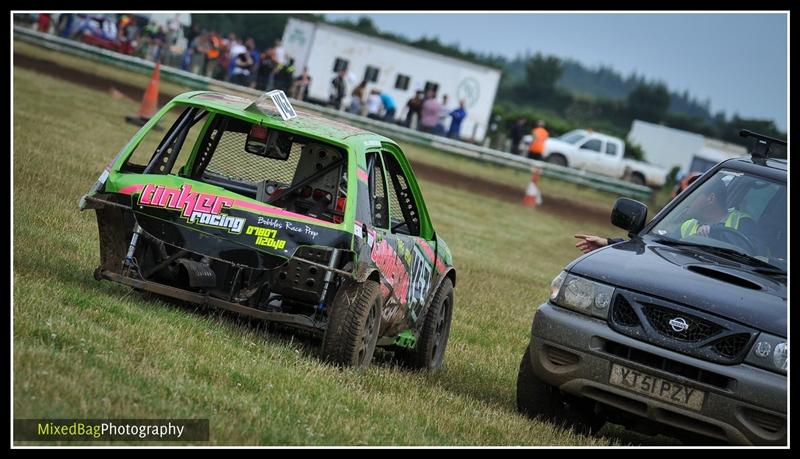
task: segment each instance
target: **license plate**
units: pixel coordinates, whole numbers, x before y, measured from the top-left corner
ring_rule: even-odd
[[[613,363],[609,380],[611,384],[664,401],[677,405],[700,411],[705,396],[705,392],[671,381],[666,380],[619,365]]]

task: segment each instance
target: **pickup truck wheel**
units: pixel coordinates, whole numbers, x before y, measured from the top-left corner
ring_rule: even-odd
[[[554,153],[554,154],[549,155],[547,159],[547,162],[553,164],[566,167],[567,166],[567,162],[566,158],[562,155],[558,153]]]
[[[572,429],[580,434],[588,435],[598,432],[603,426],[605,422],[593,413],[593,404],[590,400],[574,399],[563,394],[557,388],[542,381],[534,374],[530,358],[530,347],[528,347],[523,356],[519,370],[517,384],[517,410],[530,418],[551,422],[566,428]]]
[[[323,339],[322,350],[323,357],[327,360],[338,365],[363,369],[368,367],[373,357],[379,333],[381,317],[382,299],[379,283],[369,280],[361,283],[346,279],[342,284],[336,294],[330,308],[329,313],[328,325]]]
[[[630,178],[631,182],[637,185],[645,185],[645,180],[643,176],[639,173],[633,173]]]
[[[404,366],[414,369],[437,371],[442,365],[449,336],[453,307],[453,284],[449,278],[444,278],[425,316],[420,337],[414,349],[401,349],[396,352],[396,356]]]

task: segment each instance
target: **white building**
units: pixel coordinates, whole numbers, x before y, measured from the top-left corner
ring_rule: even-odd
[[[366,79],[368,83],[365,96],[374,88],[387,92],[396,102],[396,118],[405,117],[405,106],[409,99],[415,96],[417,90],[434,89],[440,102],[444,94],[448,95],[448,109],[458,108],[459,100],[464,100],[467,116],[461,124],[461,138],[482,141],[488,125],[501,74],[500,70],[449,57],[322,23],[316,23],[290,18],[283,35],[283,45],[287,56],[294,58],[297,74],[307,67],[312,80],[308,90],[309,99],[328,101],[331,91],[331,82],[341,67],[345,66],[348,72],[347,95],[343,102],[343,109],[349,105],[350,94],[357,84]],[[445,126],[450,125],[447,118]]]
[[[747,155],[747,149],[742,146],[725,142],[698,134],[638,120],[634,120],[631,130],[628,135],[628,141],[638,145],[642,148],[645,158],[649,162],[663,167],[669,170],[677,166],[683,173],[694,172],[704,172],[720,161],[734,157]]]

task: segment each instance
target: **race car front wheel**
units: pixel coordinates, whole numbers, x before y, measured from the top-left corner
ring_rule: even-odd
[[[444,278],[425,316],[420,336],[413,349],[400,349],[395,354],[405,366],[415,369],[423,369],[436,372],[442,366],[452,320],[453,304],[453,284],[449,278]]]
[[[346,279],[342,284],[337,292],[329,310],[328,325],[323,339],[322,350],[323,357],[330,362],[347,367],[367,368],[372,360],[378,337],[380,327],[382,303],[382,298],[379,283],[369,280],[361,283]]]

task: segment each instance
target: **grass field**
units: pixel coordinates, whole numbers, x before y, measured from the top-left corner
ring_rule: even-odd
[[[596,437],[579,436],[553,425],[524,418],[515,411],[515,386],[518,363],[527,343],[531,319],[537,304],[546,298],[549,282],[565,264],[578,255],[571,236],[577,230],[607,234],[613,229],[555,217],[518,206],[425,182],[421,184],[436,230],[449,242],[458,271],[454,317],[444,370],[432,375],[401,370],[382,354],[367,372],[340,370],[320,362],[317,342],[225,314],[201,311],[142,296],[123,286],[93,280],[92,272],[99,262],[97,228],[93,212],[78,212],[77,203],[105,165],[136,130],[122,120],[137,109],[136,103],[15,67],[13,74],[14,93],[13,148],[13,315],[13,407],[15,418],[210,418],[212,445],[593,445],[666,442],[670,439],[642,437],[608,426]]]

